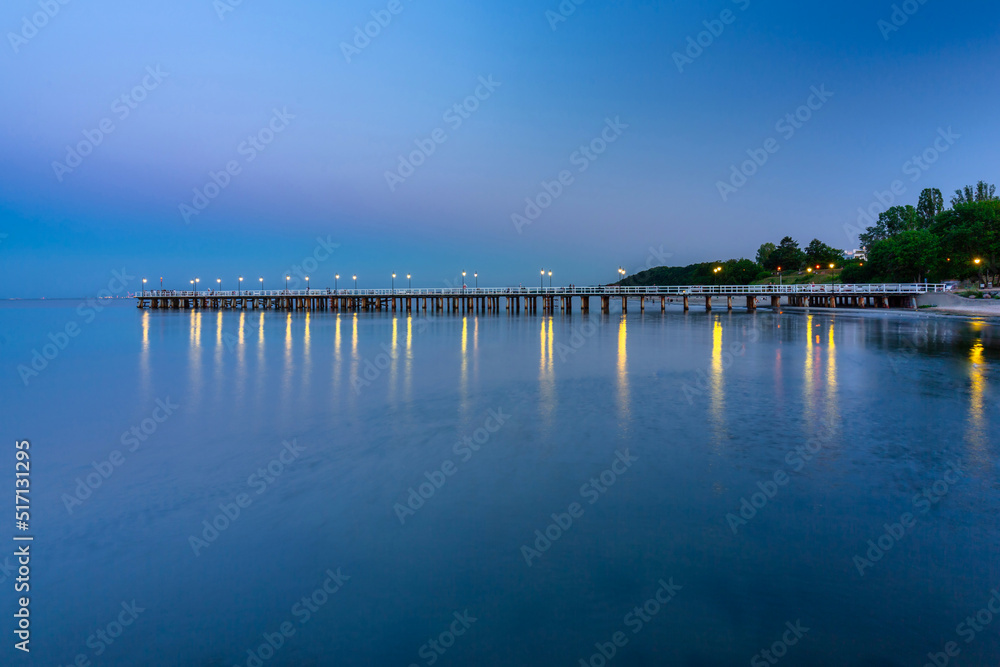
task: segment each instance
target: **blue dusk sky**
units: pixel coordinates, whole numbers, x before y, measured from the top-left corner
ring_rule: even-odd
[[[414,286],[444,287],[463,270],[480,272],[480,286],[532,284],[544,266],[558,283],[594,284],[615,280],[617,270],[754,255],[759,244],[790,234],[804,244],[815,237],[839,248],[854,248],[859,208],[874,208],[898,180],[896,202],[915,203],[922,187],[940,187],[945,194],[980,179],[997,182],[1000,92],[992,72],[1000,57],[1000,5],[985,0],[821,3],[715,0],[708,2],[466,2],[418,0],[357,1],[193,0],[127,3],[104,0],[7,0],[0,11],[0,145],[0,297],[75,297],[95,294],[123,268],[133,291],[143,276],[180,289],[193,277],[232,288],[239,274],[277,288],[284,273],[304,265],[316,287],[332,286],[334,274],[358,273],[360,287],[388,287],[391,272],[414,274]]]

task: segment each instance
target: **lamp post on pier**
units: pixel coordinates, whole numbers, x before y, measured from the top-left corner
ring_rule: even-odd
[[[242,283],[244,279],[242,275],[238,277],[238,296],[241,296],[242,284]]]
[[[394,296],[394,282],[396,275],[395,271],[390,275],[392,276],[391,283],[391,295]]]
[[[147,282],[147,279],[145,278],[142,279],[143,287],[142,296],[145,296],[145,286]]]
[[[411,274],[408,273],[407,275],[408,285],[408,290],[411,290],[412,288],[411,278]]]
[[[354,286],[355,291],[357,291],[357,278],[356,273],[354,276],[353,274]]]
[[[478,291],[478,272],[476,272],[474,273],[475,281],[475,286]]]
[[[548,273],[549,280],[550,284],[550,290],[552,287],[552,278],[553,272],[550,270]]]
[[[218,285],[217,289],[220,293],[221,291],[221,278],[217,278],[217,285]]]
[[[285,292],[287,295],[288,291],[288,281],[290,277],[291,276],[286,275],[285,282]]]
[[[335,274],[335,293],[339,292],[338,286],[339,282],[339,274]]]
[[[545,270],[543,268],[540,273],[541,273],[540,278],[540,290],[544,290],[544,285],[543,281],[544,281]]]
[[[201,279],[196,277],[195,280],[195,290],[196,296],[198,295],[200,280]]]
[[[463,281],[462,290],[464,294],[466,287],[465,279],[467,274],[467,273],[463,269],[462,274]]]
[[[308,295],[310,290],[309,285],[309,277],[305,275],[305,279],[307,287],[307,295]]]
[[[263,297],[263,281],[264,281],[263,277],[259,277],[260,287],[262,295]]]

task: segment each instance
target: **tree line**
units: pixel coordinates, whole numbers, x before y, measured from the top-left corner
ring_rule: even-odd
[[[895,282],[978,278],[982,282],[990,282],[997,272],[1000,255],[1000,199],[996,195],[996,186],[980,180],[975,186],[967,186],[956,191],[950,202],[950,208],[946,208],[940,190],[933,188],[923,189],[916,207],[909,205],[892,207],[879,215],[878,222],[859,235],[860,242],[867,249],[868,259],[863,265],[846,266],[843,276],[845,282]]]
[[[814,239],[803,251],[792,237],[786,236],[778,244],[766,243],[759,248],[756,261],[766,271],[800,271],[807,267],[843,267],[841,280],[847,283],[914,282],[977,278],[985,284],[998,274],[1000,256],[1000,199],[996,195],[996,187],[984,181],[956,190],[947,208],[939,188],[927,188],[922,191],[916,205],[894,206],[879,214],[878,221],[858,236],[860,244],[867,254],[867,259],[844,259],[844,252]]]
[[[922,191],[916,205],[894,206],[879,214],[877,222],[859,235],[860,246],[866,250],[867,258],[845,259],[843,251],[814,238],[803,250],[792,236],[783,237],[777,244],[767,242],[759,247],[755,261],[743,258],[695,264],[684,267],[658,267],[629,276],[618,284],[629,286],[708,284],[749,284],[778,272],[798,272],[810,267],[843,268],[840,278],[845,283],[936,282],[948,279],[977,279],[985,284],[992,281],[1000,270],[1000,202],[994,185],[980,181],[976,184],[956,190],[947,208],[939,188],[927,188]]]

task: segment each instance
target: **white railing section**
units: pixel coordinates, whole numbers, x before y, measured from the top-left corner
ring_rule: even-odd
[[[906,284],[737,285],[733,286],[716,285],[625,287],[610,286],[598,287],[568,287],[456,288],[343,289],[224,291],[209,290],[195,291],[146,290],[135,297],[261,298],[266,297],[439,297],[520,296],[713,296],[762,295],[766,296],[789,295],[875,295],[940,293],[950,291],[953,286],[945,284],[912,283]]]

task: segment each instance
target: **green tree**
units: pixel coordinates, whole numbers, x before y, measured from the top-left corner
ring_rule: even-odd
[[[840,276],[841,283],[849,284],[868,283],[875,282],[872,271],[872,266],[870,262],[851,262],[845,266]]]
[[[757,252],[756,259],[758,265],[765,267],[770,256],[777,248],[773,243],[768,242],[761,245]]]
[[[868,227],[865,233],[858,236],[864,248],[872,249],[877,242],[888,239],[904,231],[921,228],[923,226],[917,209],[909,205],[904,206],[895,206],[880,214],[876,226]]]
[[[799,247],[798,243],[791,236],[786,236],[780,242],[778,246],[769,256],[765,267],[769,270],[773,271],[780,267],[785,271],[792,271],[799,270],[803,265],[805,261],[805,254]]]
[[[738,260],[728,260],[722,264],[722,270],[719,276],[719,283],[729,285],[747,285],[766,274],[758,264],[748,259],[742,258]]]
[[[995,276],[1000,268],[1000,200],[993,199],[956,204],[952,209],[939,215],[935,223],[933,230],[940,239],[944,256],[953,277],[963,278],[978,274],[983,282],[988,282],[989,276]],[[974,259],[980,259],[980,264],[975,264]]]
[[[806,248],[805,252],[806,262],[810,265],[819,265],[824,267],[831,263],[839,264],[843,262],[843,251],[829,246],[817,239],[813,239]]]
[[[893,276],[895,280],[920,282],[934,272],[940,257],[940,244],[937,236],[925,229],[905,231],[890,241],[894,246],[894,267]]]
[[[962,189],[955,190],[955,195],[951,201],[953,207],[960,204],[964,204],[996,200],[995,193],[996,189],[995,185],[989,184],[981,180],[974,186],[966,186]]]
[[[869,252],[868,272],[867,277],[876,282],[920,282],[935,272],[940,262],[941,254],[939,238],[929,230],[907,230],[890,238],[877,242]]]
[[[938,215],[944,211],[944,205],[942,193],[938,188],[927,188],[922,191],[919,200],[917,208],[917,212],[921,220],[922,227],[927,228],[931,226]]]

